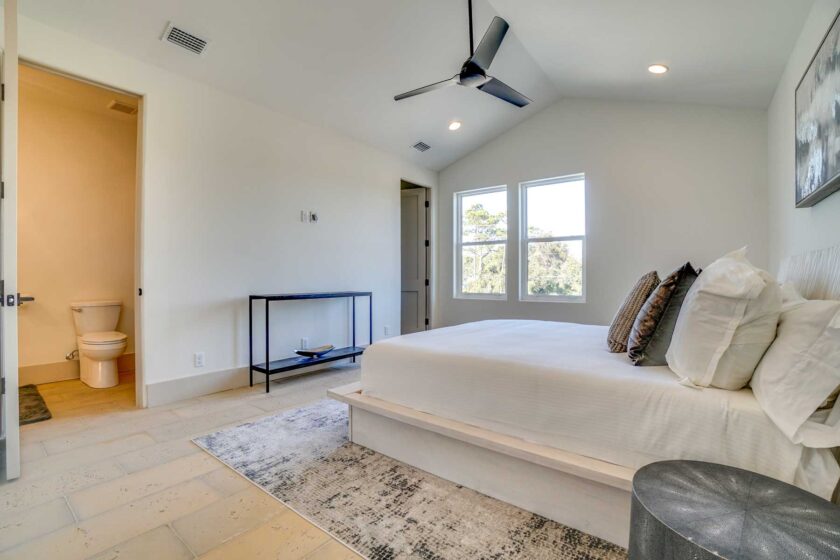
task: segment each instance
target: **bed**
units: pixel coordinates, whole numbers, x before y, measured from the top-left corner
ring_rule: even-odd
[[[667,367],[634,367],[623,354],[611,354],[605,350],[606,327],[549,322],[501,320],[466,324],[381,341],[367,350],[363,359],[361,384],[332,391],[331,395],[351,405],[351,440],[442,477],[624,546],[628,540],[630,487],[634,470],[656,460],[682,458],[712,461],[752,470],[796,485],[829,499],[837,483],[840,470],[831,450],[807,448],[791,443],[764,413],[750,391],[700,390],[682,386]],[[814,280],[837,273],[840,248],[821,255],[811,254],[786,262],[782,274],[808,289],[810,297],[838,297],[835,281]]]

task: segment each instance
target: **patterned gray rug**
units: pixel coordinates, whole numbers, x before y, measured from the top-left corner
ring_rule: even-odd
[[[347,441],[347,405],[331,400],[323,400],[311,405],[195,439],[197,444],[291,508],[371,560],[412,559],[434,560],[515,559],[610,560],[627,558],[624,549],[419,470]]]
[[[25,385],[18,388],[19,410],[19,421],[20,425],[30,424],[47,420],[52,417],[50,412],[43,398],[35,385]]]

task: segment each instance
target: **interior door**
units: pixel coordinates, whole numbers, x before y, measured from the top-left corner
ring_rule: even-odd
[[[0,115],[0,160],[3,188],[3,196],[0,202],[0,277],[2,281],[0,316],[0,374],[2,378],[3,393],[1,401],[3,467],[6,481],[20,476],[20,456],[18,386],[17,296],[17,151],[18,93],[17,0],[4,0],[4,37],[0,73],[2,77],[4,95]]]
[[[426,330],[427,304],[427,235],[426,188],[414,188],[401,190],[401,333],[406,334]]]

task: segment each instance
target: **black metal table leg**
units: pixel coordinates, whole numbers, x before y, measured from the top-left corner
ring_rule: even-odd
[[[352,298],[352,342],[351,346],[355,348],[356,344],[356,298],[354,295]],[[356,358],[354,355],[352,358],[352,363],[356,363]]]
[[[248,301],[249,309],[249,376],[249,386],[253,388],[253,327],[252,320],[253,322],[252,314],[253,304],[253,300],[250,296]]]
[[[269,330],[269,316],[270,302],[266,299],[265,308],[265,370],[266,368],[265,376],[265,393],[270,393],[269,384],[270,376],[269,371],[270,371]]]

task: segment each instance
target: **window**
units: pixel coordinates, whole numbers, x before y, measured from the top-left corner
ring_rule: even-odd
[[[520,283],[520,299],[536,301],[585,301],[585,182],[583,174],[565,177],[520,183],[521,208]]]
[[[503,186],[455,193],[455,237],[455,297],[481,299],[504,299],[506,292],[507,199],[507,188]]]

